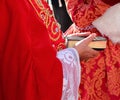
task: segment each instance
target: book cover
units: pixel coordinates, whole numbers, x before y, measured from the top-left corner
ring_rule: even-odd
[[[93,41],[89,43],[89,45],[88,46],[96,50],[102,50],[106,48],[106,42],[107,42],[106,38],[99,36],[98,36],[94,39],[93,40]],[[66,39],[67,43],[67,47],[73,47],[75,44],[76,43],[79,41],[83,40],[85,37],[77,36],[68,36]]]

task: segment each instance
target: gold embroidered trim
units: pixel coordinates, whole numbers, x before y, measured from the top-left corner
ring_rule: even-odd
[[[55,22],[53,15],[49,8],[45,8],[43,2],[40,0],[29,0],[29,1],[35,10],[39,18],[42,19],[42,20],[46,26],[46,28],[47,28],[51,31],[51,35],[50,33],[49,36],[52,41],[56,41],[60,38],[61,34],[61,33],[60,29],[56,23],[58,22]]]

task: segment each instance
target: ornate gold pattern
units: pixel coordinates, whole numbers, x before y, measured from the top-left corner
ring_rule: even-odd
[[[89,60],[86,62],[81,62],[82,68],[82,75],[79,93],[80,93],[80,97],[79,100],[120,100],[120,44],[113,44],[109,39],[107,42],[107,47],[105,50],[101,51],[100,52],[98,56]],[[92,21],[94,20],[103,14],[107,8],[111,7],[100,0],[89,0],[89,2],[88,4],[84,4],[84,1],[80,0],[66,0],[68,5],[67,6],[69,12],[70,13],[73,20],[79,28],[84,28],[90,25],[91,25]],[[88,30],[86,31],[93,31],[92,29]],[[94,29],[94,31],[98,33],[97,30]],[[98,35],[100,35],[99,33]]]
[[[40,19],[41,19],[48,30],[49,36],[52,42],[55,46],[56,48],[60,48],[58,47],[57,47],[60,43],[64,44],[62,48],[66,47],[65,46],[65,41],[63,37],[62,39],[62,31],[60,29],[59,23],[58,25],[57,22],[54,18],[54,16],[51,10],[50,9],[50,8],[45,0],[29,0],[36,12],[36,13]]]
[[[62,50],[65,44],[61,42],[57,47],[57,50]]]
[[[49,35],[52,40],[55,41],[59,39],[61,34],[63,33],[60,34],[60,29],[59,31],[58,24],[55,23],[57,22],[53,22],[51,25],[51,30],[53,34],[51,34]],[[59,34],[57,34],[58,32]],[[55,37],[56,37],[56,38],[55,39]]]

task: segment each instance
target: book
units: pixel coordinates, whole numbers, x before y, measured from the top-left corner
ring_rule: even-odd
[[[88,46],[96,50],[102,50],[106,48],[106,42],[107,42],[106,38],[105,38],[101,36],[97,36],[97,37],[94,38],[96,39],[92,39],[94,40],[90,42]],[[76,43],[79,41],[83,40],[85,37],[81,36],[83,37],[79,36],[69,36],[66,38],[67,42],[67,47],[73,47],[75,44]]]

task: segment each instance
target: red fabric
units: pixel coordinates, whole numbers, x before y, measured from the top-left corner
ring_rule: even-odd
[[[99,52],[99,54],[97,57],[90,59],[89,60],[85,62],[86,61],[81,62],[82,70],[82,75],[80,87],[80,96],[81,94],[80,100],[120,100],[120,44],[116,44],[112,43],[108,38],[107,40],[107,48],[104,50]],[[67,5],[68,11],[74,23],[77,25],[78,29],[82,28],[86,29],[83,31],[89,31],[97,33],[98,33],[99,36],[101,34],[95,28],[87,29],[85,28],[91,25],[93,21],[103,14],[110,6],[109,4],[105,4],[102,0],[85,0],[87,3],[84,2],[84,0],[66,0],[67,1]],[[105,0],[108,1],[115,1],[114,3],[118,0]],[[71,29],[70,32],[72,29],[72,27],[69,28]],[[112,25],[112,22],[111,23]]]
[[[45,26],[38,16],[37,15],[32,6],[29,2],[28,0],[20,0],[18,3],[18,0],[0,0],[0,100],[60,100],[62,92],[62,67],[60,62],[56,57],[56,52],[51,45],[52,45],[47,31]]]
[[[68,1],[67,7],[69,14],[70,14],[73,21],[77,26],[81,28],[85,28],[86,26],[91,25],[91,24],[93,21],[94,20],[103,14],[105,11],[105,10],[110,6],[104,3],[100,0],[86,0],[84,1],[84,0],[66,0],[67,3]],[[85,3],[85,2],[86,1],[89,1],[87,2],[88,4]]]
[[[53,13],[50,9],[50,7],[49,7],[47,2],[44,0],[29,0],[29,1],[33,7],[36,13],[41,20],[42,18],[42,21],[46,27],[51,41],[55,48],[58,50],[65,48],[65,41],[63,37],[62,36],[62,30],[61,32],[60,27],[59,25],[55,19]]]
[[[119,2],[120,2],[120,0],[101,0],[107,4],[111,5],[111,6]]]

